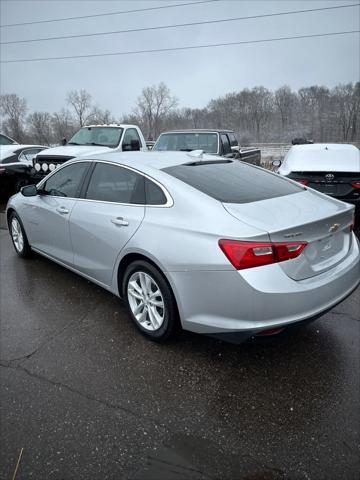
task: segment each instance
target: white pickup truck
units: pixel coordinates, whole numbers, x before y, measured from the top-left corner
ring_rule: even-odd
[[[64,138],[64,145],[46,149],[39,153],[34,159],[32,173],[33,180],[42,177],[55,169],[68,160],[85,155],[103,153],[109,151],[136,151],[140,150],[147,151],[146,143],[140,128],[134,125],[124,124],[112,124],[108,125],[93,125],[85,126],[79,129],[67,143]]]

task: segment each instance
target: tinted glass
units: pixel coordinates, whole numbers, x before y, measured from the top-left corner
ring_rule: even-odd
[[[122,145],[122,150],[125,151],[129,151],[133,150],[131,143],[132,141],[136,141],[139,142],[139,146],[141,146],[140,138],[136,129],[127,129],[124,135],[124,139]]]
[[[122,133],[123,129],[118,127],[83,127],[72,137],[68,144],[73,145],[96,145],[105,146],[113,148],[118,146]]]
[[[0,164],[5,164],[17,162],[19,161],[17,155],[18,154],[12,154],[12,155],[1,160],[0,159]]]
[[[43,189],[48,195],[75,198],[78,196],[80,189],[83,177],[89,163],[83,162],[81,163],[77,163],[63,168],[51,176],[45,183]]]
[[[226,134],[221,134],[221,138],[223,146],[223,154],[227,154],[231,153],[231,149],[230,144],[228,138]]]
[[[237,146],[238,144],[238,142],[234,134],[229,132],[228,137],[230,141],[230,145],[233,146]]]
[[[199,162],[196,166],[180,165],[163,169],[164,171],[206,194],[224,203],[248,203],[273,198],[284,196],[302,191],[302,187],[294,185],[281,177],[236,161],[232,161],[224,163],[212,163],[202,164]]]
[[[14,144],[17,143],[8,137],[2,134],[0,134],[0,145],[7,145]]]
[[[162,205],[166,204],[167,200],[165,195],[160,187],[153,182],[147,179],[146,180],[146,204],[151,205]]]
[[[86,199],[131,204],[145,204],[145,190],[144,177],[136,172],[114,165],[102,163],[98,163],[95,168],[88,187],[86,195]]]
[[[217,153],[218,149],[218,137],[217,133],[171,133],[163,134],[160,136],[153,149],[159,151],[183,151],[202,150],[207,153]]]

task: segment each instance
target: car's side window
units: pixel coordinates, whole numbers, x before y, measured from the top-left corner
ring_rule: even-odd
[[[233,146],[238,146],[238,142],[234,134],[235,133],[230,133],[229,132],[228,137],[230,141],[230,145]]]
[[[125,131],[122,147],[122,150],[125,151],[139,150],[141,145],[141,143],[139,135],[136,129],[132,128],[130,128]]]
[[[45,183],[42,188],[43,193],[47,195],[56,196],[75,198],[79,195],[80,190],[83,178],[88,166],[88,162],[82,162],[80,163],[76,163],[62,168],[51,176]]]
[[[149,205],[164,205],[167,203],[167,199],[162,189],[152,181],[148,179],[146,179],[145,192],[146,190],[146,204]]]
[[[232,152],[231,149],[229,140],[226,134],[221,134],[221,138],[223,146],[223,155],[224,155],[228,154]]]
[[[11,155],[11,156],[1,160],[0,158],[0,164],[5,164],[18,162],[18,158],[16,154]]]
[[[89,183],[85,197],[86,199],[129,204],[145,204],[145,182],[143,176],[131,170],[119,166],[102,163],[97,163]]]

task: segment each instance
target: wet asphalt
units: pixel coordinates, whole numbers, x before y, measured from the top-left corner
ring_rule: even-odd
[[[0,213],[1,322],[0,479],[11,479],[22,448],[16,479],[71,479],[188,480],[358,479],[360,468],[360,288],[345,301],[316,322],[305,327],[292,337],[277,337],[268,342],[253,341],[237,346],[185,332],[169,344],[158,345],[143,338],[132,324],[120,300],[88,281],[39,256],[26,261],[17,257]]]

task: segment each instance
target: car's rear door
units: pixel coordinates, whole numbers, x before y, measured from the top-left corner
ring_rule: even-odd
[[[67,264],[72,265],[73,261],[73,254],[69,232],[69,220],[78,195],[80,191],[85,175],[89,167],[89,162],[77,162],[62,168],[50,176],[40,187],[39,195],[32,197],[24,197],[23,207],[25,211],[22,217],[31,246],[50,256]]]
[[[71,239],[74,251],[74,265],[78,270],[101,283],[107,285],[111,284],[114,266],[119,253],[140,226],[145,214],[145,194],[144,177],[132,169],[107,162],[99,162],[95,164],[91,177],[80,198],[77,202],[72,212],[70,226]]]

